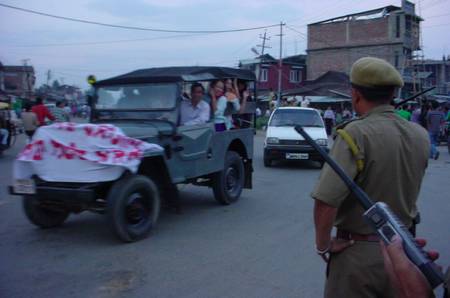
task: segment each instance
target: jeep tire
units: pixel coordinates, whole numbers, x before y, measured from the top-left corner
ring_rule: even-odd
[[[110,227],[121,240],[125,242],[134,242],[147,236],[156,224],[160,210],[160,198],[158,190],[155,184],[152,180],[144,176],[138,175],[133,175],[121,179],[114,183],[109,192],[107,198],[106,215]]]
[[[225,162],[223,170],[215,174],[214,175],[212,183],[213,192],[216,200],[221,204],[226,205],[236,202],[239,198],[242,192],[244,185],[245,178],[245,174],[243,162],[241,156],[237,152],[233,151],[227,151],[225,158]]]
[[[264,164],[264,166],[267,167],[271,167],[272,165],[272,160],[267,157],[265,153],[264,154],[263,158]]]
[[[62,225],[67,218],[71,212],[61,209],[54,208],[44,205],[38,196],[29,196],[24,196],[23,201],[23,207],[26,217],[34,224],[42,228],[52,228],[57,227]]]

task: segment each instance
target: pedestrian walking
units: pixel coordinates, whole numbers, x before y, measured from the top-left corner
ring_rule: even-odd
[[[7,108],[3,109],[0,109],[0,152],[8,148],[8,142],[10,135],[10,128],[9,126],[10,122],[9,112]]]
[[[304,97],[302,101],[301,102],[301,107],[305,107],[305,108],[309,107],[310,103],[311,102],[307,99],[309,98]]]
[[[433,100],[432,105],[432,109],[428,113],[426,118],[427,120],[427,125],[429,136],[431,148],[430,153],[430,158],[437,160],[440,154],[437,148],[438,142],[438,138],[440,133],[441,127],[445,122],[445,118],[444,113],[438,110],[439,104]]]
[[[336,119],[335,114],[330,105],[325,112],[323,116],[325,123],[327,135],[331,135],[332,133],[332,129],[335,123]]]
[[[417,214],[416,203],[428,160],[429,144],[426,129],[395,116],[394,108],[390,103],[397,89],[403,86],[402,77],[394,67],[384,60],[368,57],[357,60],[351,69],[350,78],[352,85],[352,106],[361,117],[340,127],[330,154],[368,195],[372,200],[386,202],[408,228],[414,228],[413,221]],[[327,276],[325,288],[325,297],[359,297],[396,297],[386,273],[379,243],[380,239],[363,219],[363,209],[347,187],[329,166],[325,165],[311,196],[315,199],[314,214],[317,253],[327,262]],[[334,225],[337,229],[336,237],[332,237],[331,232]],[[358,149],[352,152],[351,147]]]
[[[342,116],[344,121],[348,121],[348,120],[352,119],[353,116],[351,111],[346,107],[345,107],[343,111]]]
[[[42,126],[46,124],[46,118],[54,122],[55,118],[50,112],[47,107],[43,104],[43,100],[41,97],[37,97],[36,100],[36,105],[32,107],[32,111],[36,114],[38,120],[39,126]]]
[[[56,106],[54,110],[53,111],[53,115],[55,119],[55,122],[69,122],[70,120],[69,114],[66,112],[65,107],[65,103],[62,101],[58,101],[57,103],[56,101]]]
[[[420,119],[421,111],[421,107],[419,106],[417,106],[413,111],[411,115],[411,121],[415,123],[420,125]]]
[[[30,103],[26,103],[24,112],[21,113],[21,116],[26,136],[27,135],[29,139],[30,140],[31,140],[39,124],[37,117],[37,116],[31,109],[31,105]]]
[[[428,128],[427,119],[428,112],[430,108],[430,105],[426,100],[422,105],[421,109],[421,113],[419,117],[419,124],[426,129]]]

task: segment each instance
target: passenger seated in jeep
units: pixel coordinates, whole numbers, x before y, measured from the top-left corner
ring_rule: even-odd
[[[194,83],[191,87],[191,95],[190,99],[183,99],[181,103],[180,111],[181,115],[180,120],[180,125],[193,125],[207,123],[210,119],[210,107],[203,99],[205,90],[202,84],[198,83]]]

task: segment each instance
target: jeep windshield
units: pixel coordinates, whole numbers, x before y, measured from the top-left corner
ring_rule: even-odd
[[[104,86],[97,88],[97,98],[95,108],[98,110],[167,110],[175,108],[178,89],[176,84],[163,83],[159,84],[147,84],[125,85]]]
[[[293,126],[300,125],[306,127],[324,127],[323,121],[317,111],[313,110],[289,109],[277,109],[271,119],[269,126]]]
[[[102,86],[97,88],[96,93],[96,100],[93,112],[93,121],[110,121],[133,120],[161,120],[176,123],[177,118],[177,114],[175,109],[178,90],[177,84],[169,83],[157,83],[155,84],[144,84],[122,85]]]

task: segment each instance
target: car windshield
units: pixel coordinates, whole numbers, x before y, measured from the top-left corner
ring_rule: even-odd
[[[299,125],[307,127],[324,127],[323,122],[318,112],[314,110],[289,109],[288,109],[277,109],[274,113],[268,126],[294,126]]]
[[[175,107],[177,95],[177,84],[165,84],[152,84],[120,85],[100,87],[97,90],[97,94],[96,109],[125,110],[160,110],[171,109]]]

